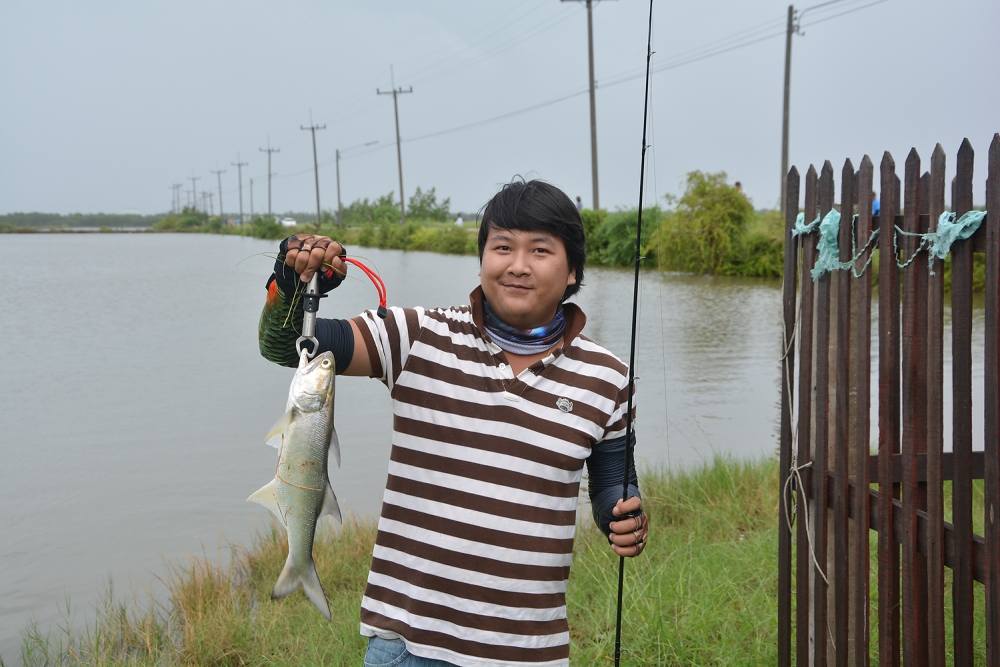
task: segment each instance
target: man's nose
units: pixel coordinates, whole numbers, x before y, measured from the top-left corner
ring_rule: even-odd
[[[511,256],[511,260],[508,266],[508,272],[517,275],[522,275],[530,273],[530,266],[528,254],[523,251],[514,251]]]

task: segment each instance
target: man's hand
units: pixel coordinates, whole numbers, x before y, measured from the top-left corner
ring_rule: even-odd
[[[347,269],[346,264],[341,257],[346,253],[344,247],[339,243],[327,237],[304,234],[299,234],[288,239],[285,253],[284,264],[294,270],[299,276],[301,281],[307,283],[317,271],[321,271],[320,282],[329,281],[334,283],[330,288],[337,286],[346,275]]]
[[[626,516],[620,520],[609,522],[610,532],[608,539],[614,552],[620,556],[633,557],[641,554],[645,546],[649,530],[649,518],[641,509],[641,497],[632,497],[624,501],[619,500],[612,510],[612,514],[616,517],[635,513],[635,516]]]

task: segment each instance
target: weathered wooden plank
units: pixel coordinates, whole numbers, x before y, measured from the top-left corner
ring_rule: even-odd
[[[950,451],[939,455],[940,464],[937,468],[941,481],[949,481],[953,479],[953,455]],[[984,479],[984,453],[980,451],[974,451],[971,458],[970,475],[972,479]],[[898,454],[890,456],[890,478],[893,483],[897,483],[903,479],[902,456]],[[917,469],[918,481],[927,482],[931,479],[928,469],[930,452],[926,454],[917,454]],[[875,479],[878,474],[878,456],[870,456],[867,467],[870,479]]]
[[[954,614],[954,652],[956,665],[972,664],[973,656],[972,515],[972,495],[970,469],[972,447],[971,338],[972,316],[972,245],[961,241],[952,246],[952,351],[953,449],[955,465],[953,488],[953,522],[955,527],[956,559],[953,582]],[[973,148],[966,138],[958,151],[952,208],[959,216],[972,208]]]
[[[799,175],[794,166],[787,175],[784,208],[786,219],[783,278],[783,326],[781,370],[781,420],[779,465],[781,472],[779,477],[778,552],[778,664],[782,667],[791,667],[791,532],[786,523],[789,500],[784,492],[784,482],[790,470],[792,457],[792,401],[794,397],[796,302],[798,243],[792,232],[798,208]]]
[[[986,261],[986,317],[984,385],[984,447],[986,465],[984,473],[985,523],[985,539],[987,552],[993,555],[988,564],[985,582],[986,609],[987,663],[990,667],[1000,667],[1000,515],[1000,420],[1000,331],[997,326],[1000,319],[1000,134],[995,134],[989,149],[987,184],[987,212],[985,241]]]
[[[927,457],[926,464],[927,512],[929,521],[924,549],[927,562],[928,621],[927,626],[928,664],[937,667],[945,665],[944,614],[944,571],[943,550],[944,530],[943,483],[943,289],[944,267],[942,262],[936,260],[933,273],[928,275],[927,320],[928,324],[927,355]],[[937,143],[931,157],[930,180],[927,199],[930,231],[936,231],[938,218],[944,209],[945,185],[945,154],[941,145]]]
[[[802,260],[800,330],[800,355],[797,443],[797,459],[800,466],[812,461],[812,410],[814,339],[814,318],[815,286],[809,273],[815,261],[817,237],[815,233],[801,236]],[[804,516],[797,521],[796,546],[796,665],[809,665],[811,628],[810,622],[812,565],[809,550],[809,541]],[[817,210],[818,179],[815,168],[810,165],[805,178],[804,216],[808,223],[815,218]],[[802,471],[802,485],[801,494],[811,493],[811,467]]]
[[[902,272],[902,406],[903,510],[901,518],[904,536],[902,573],[903,589],[903,663],[920,667],[927,664],[926,625],[926,565],[917,545],[917,512],[925,503],[917,478],[917,453],[925,450],[926,426],[926,263],[917,258],[910,262]],[[912,235],[920,232],[918,220],[920,179],[920,159],[915,149],[911,149],[906,160],[904,170],[904,231]],[[917,237],[905,235],[900,243],[905,258],[912,258],[920,245]]]
[[[828,532],[828,511],[826,475],[829,468],[829,372],[830,322],[830,293],[831,275],[823,274],[816,281],[816,353],[815,430],[813,460],[813,545],[817,558],[828,578],[831,570],[827,556]],[[831,634],[828,628],[828,581],[818,572],[814,580],[813,621],[815,632],[812,664],[816,667],[826,667]],[[833,169],[830,162],[826,160],[822,168],[819,181],[819,212],[822,219],[832,208],[834,201]]]
[[[849,652],[849,589],[848,484],[850,450],[849,433],[849,407],[850,391],[849,380],[850,360],[852,352],[850,343],[851,271],[842,270],[835,274],[838,295],[836,313],[837,344],[834,435],[831,451],[836,482],[833,492],[833,516],[834,622],[835,664],[839,667],[847,667]],[[853,217],[855,201],[855,174],[853,165],[848,158],[843,165],[841,177],[841,221],[838,240],[840,262],[848,262],[852,256]]]
[[[895,249],[893,245],[895,216],[898,210],[898,192],[894,160],[887,151],[881,162],[881,189],[879,242],[880,250],[878,325],[879,329],[879,494],[878,583],[879,665],[896,666],[900,664],[899,605],[899,550],[894,535],[893,485],[890,476],[890,456],[899,450],[899,306]]]
[[[870,449],[870,374],[871,272],[866,271],[852,281],[851,295],[850,418],[850,445],[853,457],[850,462],[852,482],[860,488],[867,488],[869,480],[868,464]],[[858,667],[866,667],[869,663],[869,588],[870,566],[868,494],[856,494],[852,501],[850,573],[851,581],[850,602],[853,632],[851,644],[853,648],[853,664]],[[859,204],[856,237],[858,249],[866,247],[871,237],[871,202],[873,167],[870,158],[865,154],[860,164],[856,179],[856,200]],[[854,269],[860,273],[865,264],[866,255],[856,260]]]
[[[987,551],[985,538],[978,535],[973,535],[972,542],[972,572],[973,580],[985,584],[987,568],[987,562],[990,557],[995,558],[993,554]],[[944,562],[947,567],[954,567],[956,552],[954,533],[954,526],[950,523],[944,522]],[[878,523],[880,515],[880,509],[878,505],[879,494],[877,490],[869,488],[869,520],[874,528]],[[926,536],[929,520],[926,511],[917,511],[918,543],[922,549],[926,542]],[[902,544],[904,536],[902,522],[896,522],[893,537],[898,544]],[[849,487],[849,507],[854,508],[855,486],[852,480]],[[891,500],[897,514],[902,514],[902,501],[898,499]],[[828,485],[832,487],[834,479],[832,474],[828,474]],[[852,509],[850,519],[855,516]]]

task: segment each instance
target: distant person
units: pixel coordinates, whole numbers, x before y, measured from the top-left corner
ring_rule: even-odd
[[[459,214],[456,218],[455,225],[458,226],[463,226],[464,222],[463,217]]]
[[[582,200],[580,196],[578,194],[575,199],[575,201],[576,207],[578,211],[582,210],[583,206]]]
[[[576,529],[579,486],[586,466],[592,514],[615,556],[640,556],[647,542],[649,523],[642,509],[634,467],[627,472],[625,462],[629,367],[583,332],[588,319],[577,305],[564,302],[581,288],[586,257],[584,227],[572,199],[549,183],[517,180],[504,186],[485,206],[478,234],[479,278],[467,302],[447,308],[391,307],[384,319],[371,310],[351,319],[316,319],[317,351],[334,350],[338,374],[375,378],[388,387],[394,415],[389,470],[365,594],[361,602],[361,634],[369,639],[365,665],[396,665],[400,667],[567,665],[570,646],[566,593]],[[300,233],[281,242],[259,327],[260,349],[267,360],[292,367],[298,363],[295,342],[303,317],[302,300],[292,297],[318,271],[321,293],[340,285],[346,270],[343,245],[327,237]],[[417,267],[406,278],[412,286],[422,281]],[[622,499],[625,477],[630,479],[627,499]],[[355,389],[346,382],[337,392]]]
[[[742,185],[741,181],[735,181],[734,183],[734,187],[737,191],[742,193]]]
[[[871,210],[873,216],[878,216],[880,213],[880,202],[875,192],[872,192],[871,197]]]

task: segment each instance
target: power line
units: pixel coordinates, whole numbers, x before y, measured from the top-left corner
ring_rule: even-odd
[[[781,36],[786,32],[783,28],[775,29],[784,19],[763,22],[737,31],[723,38],[676,54],[653,69],[653,73],[658,74],[748,47]],[[589,89],[584,88],[539,102],[485,118],[403,139],[399,137],[399,143],[412,143],[478,127],[539,110],[587,94]],[[596,90],[601,90],[614,87],[641,78],[644,74],[627,71],[597,80]],[[832,15],[823,17],[804,23],[802,27],[814,25],[859,11],[889,0],[875,0]],[[391,143],[386,142],[370,149],[356,153],[351,157],[361,157],[388,148]],[[281,174],[279,178],[294,177],[307,173],[309,169]],[[835,0],[812,7],[815,9],[844,2],[852,2],[852,0]],[[328,165],[335,162],[335,156],[318,164]]]

